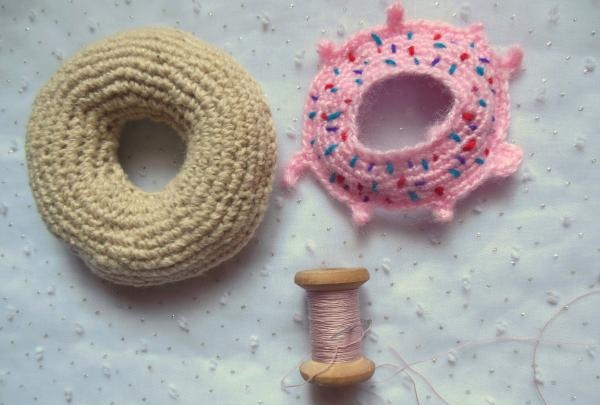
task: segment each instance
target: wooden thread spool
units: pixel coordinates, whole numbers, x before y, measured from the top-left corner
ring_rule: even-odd
[[[348,362],[326,363],[312,359],[301,363],[300,372],[304,380],[323,386],[334,387],[352,385],[369,379],[375,371],[375,364],[364,355],[356,359]],[[323,269],[304,270],[296,273],[295,283],[308,291],[340,291],[357,289],[369,279],[369,272],[364,268],[329,268]]]

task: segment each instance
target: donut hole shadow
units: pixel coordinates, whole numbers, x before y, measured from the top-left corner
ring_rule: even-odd
[[[131,182],[141,189],[148,192],[156,192],[161,190],[179,173],[186,155],[186,144],[182,136],[167,124],[149,119],[128,121],[123,127],[120,135],[118,151],[118,161]]]
[[[394,150],[412,146],[426,141],[425,134],[432,125],[441,121],[447,116],[454,103],[454,98],[451,90],[440,81],[430,76],[421,74],[402,74],[381,80],[373,84],[364,94],[357,115],[358,137],[362,144],[370,148],[378,150]]]

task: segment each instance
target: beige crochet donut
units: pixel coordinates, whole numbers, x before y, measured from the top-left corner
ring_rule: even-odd
[[[276,159],[276,141],[270,110],[257,83],[229,56],[189,34],[174,29],[150,28],[121,33],[85,48],[63,65],[37,96],[28,126],[26,152],[30,184],[40,213],[50,230],[74,249],[98,275],[116,283],[140,286],[163,284],[198,275],[236,254],[251,238],[263,216],[271,189]],[[145,192],[130,182],[118,161],[117,153],[120,133],[126,122],[143,118],[165,122],[182,135],[187,147],[187,153],[179,174],[160,192]]]

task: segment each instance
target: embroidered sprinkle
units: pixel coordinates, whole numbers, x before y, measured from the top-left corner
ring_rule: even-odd
[[[451,133],[448,137],[456,142],[459,143],[461,142],[461,137],[456,133]]]
[[[382,45],[382,41],[380,37],[377,34],[373,33],[371,35],[372,38],[378,46],[380,46]]]
[[[392,162],[387,162],[386,165],[386,170],[388,174],[393,174],[394,170],[394,167]]]
[[[460,177],[461,173],[460,171],[454,168],[448,170],[451,175],[455,178],[456,178]]]
[[[324,156],[328,156],[332,154],[336,149],[338,146],[338,144],[330,144],[326,149],[324,153]]]
[[[341,111],[337,111],[333,113],[328,115],[327,117],[327,121],[331,121],[339,117],[342,113]]]

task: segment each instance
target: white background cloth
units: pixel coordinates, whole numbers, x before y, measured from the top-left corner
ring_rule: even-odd
[[[372,319],[372,332],[363,349],[376,363],[403,364],[390,351],[391,346],[408,361],[425,360],[415,368],[430,379],[438,392],[451,404],[543,404],[535,392],[531,366],[532,342],[495,342],[445,353],[459,342],[507,337],[534,337],[545,322],[572,297],[600,287],[600,196],[598,155],[600,147],[600,29],[600,4],[597,0],[559,1],[405,1],[406,19],[438,19],[458,24],[483,21],[493,46],[524,45],[524,71],[511,85],[513,119],[510,138],[525,149],[525,161],[519,173],[505,183],[485,185],[459,205],[455,221],[448,225],[431,225],[426,218],[378,212],[373,222],[358,232],[351,226],[348,209],[330,198],[310,176],[289,196],[279,186],[281,167],[299,146],[303,102],[316,68],[315,44],[324,37],[340,42],[359,29],[385,22],[384,1],[315,2],[287,1],[86,1],[81,0],[41,2],[3,0],[0,9],[0,404],[80,404],[416,404],[409,378],[400,375],[373,387],[329,391],[309,386],[280,390],[280,379],[310,354],[303,290],[292,283],[296,270],[322,266],[366,266],[372,278],[362,289],[363,318]],[[160,288],[134,289],[111,285],[94,276],[47,231],[37,213],[28,185],[24,153],[25,128],[34,96],[62,62],[83,45],[128,27],[160,25],[182,28],[231,53],[261,83],[270,102],[278,132],[279,173],[271,204],[257,235],[240,255],[201,278]],[[597,404],[600,397],[599,296],[593,296],[570,307],[547,331],[546,338],[555,343],[540,346],[537,380],[549,404]],[[441,403],[423,381],[415,377],[422,405]],[[390,368],[378,368],[375,381],[391,375]],[[301,381],[293,370],[287,382]],[[579,343],[557,347],[556,341]]]

